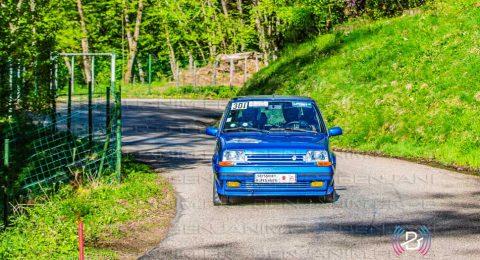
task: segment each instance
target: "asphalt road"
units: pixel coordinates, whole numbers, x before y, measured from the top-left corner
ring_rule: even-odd
[[[334,203],[314,203],[306,199],[293,198],[287,199],[262,198],[239,201],[238,205],[214,207],[212,203],[212,175],[210,160],[214,146],[214,139],[203,134],[204,126],[220,117],[226,101],[138,100],[125,100],[123,108],[124,150],[151,164],[172,182],[176,190],[178,200],[176,217],[167,238],[144,255],[142,259],[324,259],[397,259],[392,246],[392,234],[396,226],[401,226],[408,230],[414,230],[424,224],[432,234],[431,248],[425,258],[416,251],[407,251],[399,258],[456,259],[480,259],[480,178],[405,161],[345,153],[337,153],[338,161],[335,184],[340,198]],[[411,242],[409,247],[414,247],[417,242]]]

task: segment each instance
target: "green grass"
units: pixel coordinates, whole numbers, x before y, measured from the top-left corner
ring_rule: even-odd
[[[103,258],[117,258],[118,256],[114,250],[98,246],[109,239],[118,239],[125,235],[118,230],[121,225],[130,221],[148,218],[159,212],[174,211],[175,201],[172,186],[147,166],[126,161],[124,168],[125,179],[120,183],[109,181],[107,177],[101,181],[78,187],[67,185],[53,195],[36,198],[35,205],[27,208],[24,213],[14,218],[12,225],[4,232],[0,234],[0,259],[70,259],[78,258],[77,221],[79,217],[83,219],[85,231],[86,254],[90,259]],[[150,204],[153,200],[157,206],[154,213]]]
[[[240,94],[278,94],[305,95],[314,98],[320,107],[329,126],[337,125],[343,127],[344,135],[335,139],[334,146],[358,151],[374,151],[388,155],[431,160],[447,165],[480,169],[480,8],[475,6],[476,0],[446,0],[426,5],[416,14],[370,22],[358,21],[342,26],[343,30],[322,36],[303,44],[286,48],[281,58],[255,75],[242,90]]]
[[[233,86],[199,86],[195,87],[190,85],[184,86],[166,86],[162,83],[154,82],[150,88],[147,84],[132,84],[121,86],[122,98],[171,98],[178,99],[176,98],[189,99],[223,99],[235,97],[241,87]],[[88,89],[86,85],[80,85],[76,85],[73,97],[77,99],[80,98],[87,100]],[[106,87],[105,83],[95,87],[94,94],[93,96],[98,98],[105,97]],[[58,93],[62,98],[66,98],[68,89],[62,88]]]

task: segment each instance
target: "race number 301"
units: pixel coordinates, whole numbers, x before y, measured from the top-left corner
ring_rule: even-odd
[[[234,102],[236,103],[232,103],[232,108],[230,109],[235,110],[242,110],[247,109],[248,105],[248,102]]]

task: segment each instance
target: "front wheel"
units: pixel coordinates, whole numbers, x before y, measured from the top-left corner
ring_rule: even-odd
[[[335,190],[332,190],[334,191],[330,194],[322,197],[322,201],[328,203],[332,203],[336,201],[337,195]]]
[[[212,197],[213,205],[216,206],[223,205],[227,205],[231,202],[230,201],[229,197],[224,195],[218,194],[216,187],[215,180],[213,182],[213,193],[212,191],[213,199]]]

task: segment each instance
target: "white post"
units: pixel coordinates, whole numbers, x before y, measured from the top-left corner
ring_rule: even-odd
[[[196,65],[196,61],[194,61],[193,64],[193,84],[195,88],[197,85],[196,69],[197,69]]]
[[[212,85],[215,86],[216,86],[216,82],[217,70],[217,59],[215,59],[213,65],[213,81]]]
[[[111,58],[111,82],[115,82],[115,57],[116,57],[115,53],[112,53]]]
[[[233,85],[234,69],[234,65],[233,58],[230,58],[230,80],[229,85],[231,86]]]
[[[176,66],[176,86],[178,87],[180,84],[180,79],[179,68],[179,64],[177,61]]]
[[[243,83],[245,84],[247,80],[247,57],[245,57],[244,62],[244,79]]]

